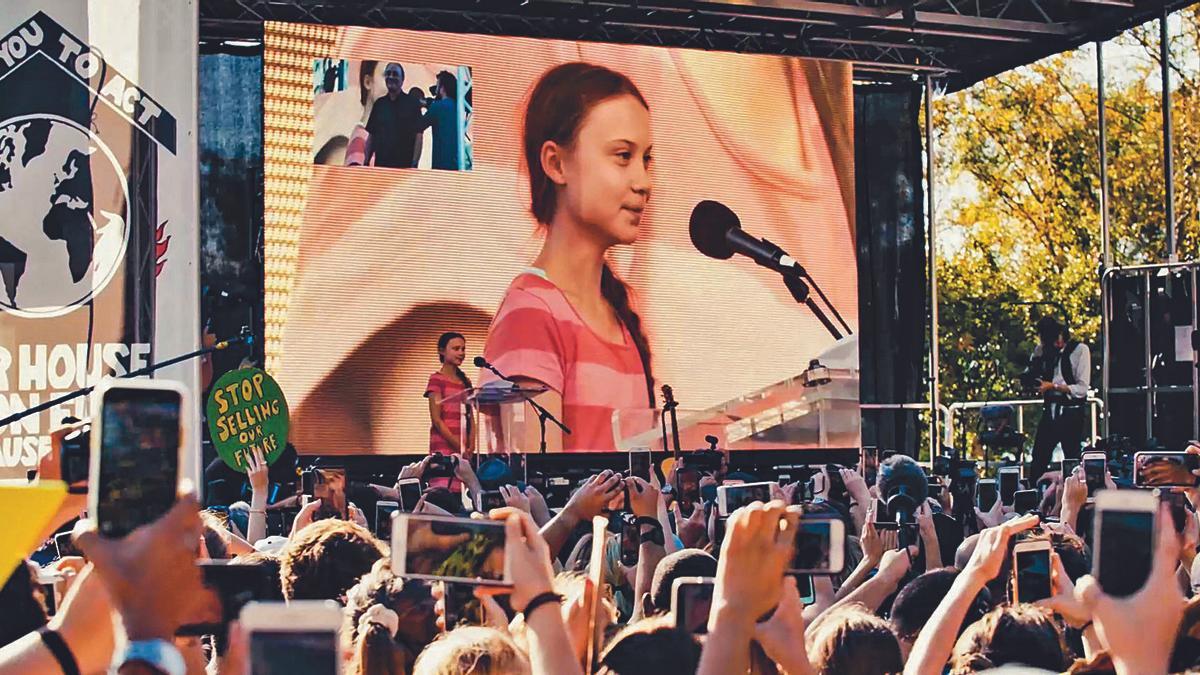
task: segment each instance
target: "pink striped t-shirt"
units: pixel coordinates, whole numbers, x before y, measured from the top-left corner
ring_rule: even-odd
[[[430,376],[424,396],[440,401],[441,417],[451,433],[457,436],[461,443],[462,409],[461,397],[451,400],[447,398],[463,393],[467,388],[459,379],[445,376],[440,372],[435,372]],[[449,455],[454,453],[453,449],[431,423],[430,434],[430,454]],[[427,479],[428,487],[444,487],[456,492],[461,491],[461,482],[455,478],[436,477]]]
[[[492,322],[484,351],[485,358],[508,377],[524,377],[539,381],[561,395],[563,403],[563,421],[574,433],[563,436],[563,450],[568,452],[616,451],[611,416],[618,409],[646,408],[651,405],[644,370],[637,350],[627,330],[622,325],[623,343],[616,344],[602,338],[587,326],[562,292],[539,269],[531,268],[516,277],[510,285]]]

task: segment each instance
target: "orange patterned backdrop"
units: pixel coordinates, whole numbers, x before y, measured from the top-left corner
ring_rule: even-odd
[[[438,366],[435,341],[440,332],[454,329],[468,336],[468,376],[477,379],[469,358],[481,351],[492,314],[512,278],[535,257],[540,245],[528,207],[528,188],[520,166],[519,128],[525,95],[541,73],[554,65],[575,59],[600,63],[629,75],[650,103],[655,145],[654,191],[637,245],[613,252],[614,267],[635,289],[654,353],[654,371],[659,380],[671,384],[683,408],[704,408],[792,376],[834,343],[815,318],[793,300],[776,275],[743,259],[712,261],[694,250],[687,232],[690,211],[699,199],[719,199],[739,213],[745,228],[782,246],[808,268],[849,323],[857,329],[854,218],[852,83],[850,64],[791,58],[648,47],[398,30],[267,23],[265,63],[267,365],[285,390],[292,412],[292,439],[302,453],[422,453],[428,449],[429,420],[423,385]],[[313,166],[313,120],[313,60],[321,57],[470,66],[473,80],[473,170],[464,172]]]

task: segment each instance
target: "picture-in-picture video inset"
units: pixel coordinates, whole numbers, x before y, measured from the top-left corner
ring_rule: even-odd
[[[470,67],[381,60],[353,60],[322,58],[313,61],[313,162],[322,165],[468,170],[472,168],[470,126],[473,115],[473,89]]]

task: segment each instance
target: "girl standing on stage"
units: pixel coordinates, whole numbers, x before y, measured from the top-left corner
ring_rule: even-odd
[[[462,446],[462,413],[463,401],[459,396],[472,387],[472,383],[460,367],[465,358],[465,336],[456,332],[446,332],[439,337],[437,345],[441,368],[430,376],[424,395],[428,399],[431,420],[430,439],[430,454],[458,454],[468,459],[473,446],[473,432],[468,414],[467,427],[467,447],[464,453]],[[449,487],[454,490],[460,489],[461,482],[451,479],[430,479],[430,487]],[[442,481],[436,485],[434,481]]]
[[[611,246],[634,244],[651,191],[651,120],[648,105],[636,86],[626,76],[601,66],[577,62],[560,65],[544,73],[529,95],[523,127],[524,162],[529,174],[532,213],[547,235],[534,264],[512,281],[492,323],[484,356],[511,380],[550,387],[538,400],[573,431],[564,438],[553,425],[546,430],[550,450],[583,451],[613,451],[612,411],[655,406],[650,347],[627,285],[614,274],[605,257]]]

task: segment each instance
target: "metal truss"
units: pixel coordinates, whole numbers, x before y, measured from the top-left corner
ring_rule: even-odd
[[[811,57],[853,62],[857,81],[895,83],[929,75],[942,87],[953,91],[1000,72],[1094,40],[1106,39],[1125,29],[1191,3],[1196,0],[824,0],[735,0],[702,2],[693,0],[200,0],[201,36],[206,41],[260,39],[262,21],[291,21],[640,44]]]

